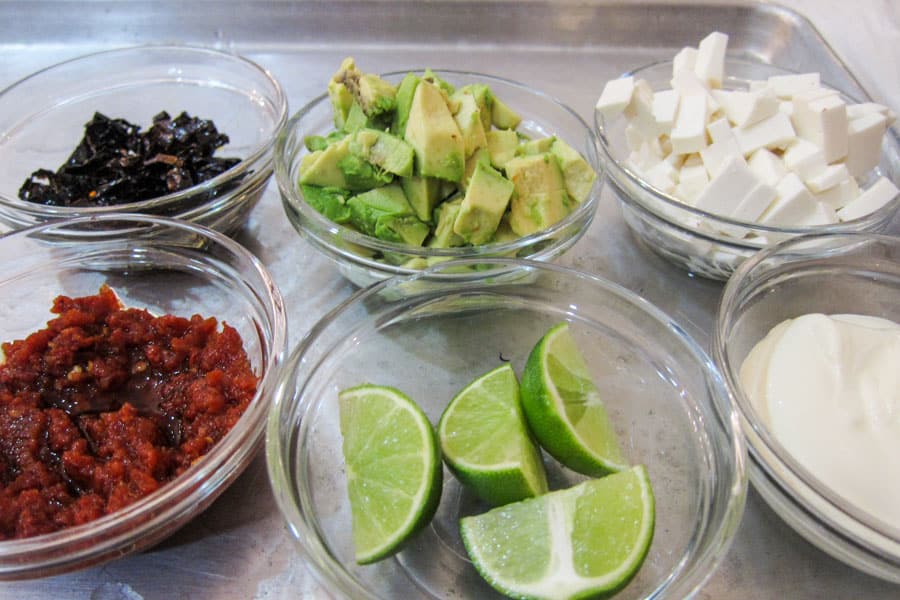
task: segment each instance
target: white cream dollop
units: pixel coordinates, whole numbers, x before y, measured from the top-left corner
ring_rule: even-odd
[[[900,530],[900,324],[879,317],[845,314],[834,315],[809,314],[779,323],[753,348],[741,366],[740,377],[743,388],[776,438],[795,459],[838,495],[887,524]]]

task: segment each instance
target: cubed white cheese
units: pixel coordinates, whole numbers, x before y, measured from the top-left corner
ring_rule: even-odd
[[[673,78],[679,71],[688,71],[693,72],[696,62],[698,51],[696,48],[690,47],[684,47],[674,56],[673,63]]]
[[[849,121],[875,112],[879,113],[886,117],[888,127],[892,125],[897,116],[885,105],[873,102],[865,102],[867,103],[852,104],[847,106],[847,117]]]
[[[819,146],[807,140],[797,138],[784,152],[783,155],[783,161],[786,168],[795,173],[803,180],[807,180],[815,176],[826,167],[826,164],[822,150]]]
[[[882,139],[887,127],[887,120],[885,116],[879,113],[871,113],[849,121],[848,127],[848,150],[845,162],[850,174],[855,177],[860,177],[876,167],[880,163]]]
[[[812,195],[797,175],[789,172],[775,187],[777,193],[777,197],[760,217],[759,223],[784,227],[802,227],[817,224],[821,218],[821,214],[818,208],[819,203]]]
[[[838,185],[849,178],[849,172],[844,164],[840,163],[839,164],[829,165],[809,179],[805,180],[806,185],[815,195]]]
[[[642,131],[632,124],[630,122],[625,128],[624,132],[626,143],[629,149],[633,151],[640,148],[641,144],[650,140],[643,133]]]
[[[761,181],[771,186],[775,186],[788,171],[781,158],[765,148],[760,148],[751,154],[747,161],[749,167]]]
[[[679,100],[679,96],[676,90],[666,90],[653,93],[652,109],[652,113],[657,126],[657,131],[661,134],[668,134],[674,125],[677,115]]]
[[[643,173],[649,170],[662,161],[663,155],[659,147],[658,141],[656,139],[642,142],[638,149],[630,153],[628,160],[637,170]]]
[[[713,32],[708,35],[699,43],[694,68],[695,74],[711,88],[720,88],[724,75],[724,64],[728,40],[728,36],[720,32]]]
[[[743,154],[735,138],[731,137],[722,139],[700,150],[700,155],[704,165],[710,177],[714,177],[718,176],[726,165],[732,160],[737,160],[738,162],[746,164]]]
[[[697,155],[690,155],[692,158],[687,159],[681,167],[676,188],[676,196],[692,206],[699,195],[706,187],[709,182],[709,178],[705,168]]]
[[[607,120],[612,119],[621,114],[631,101],[634,88],[634,78],[631,76],[608,80],[596,104],[596,108],[603,116]]]
[[[678,182],[678,170],[666,161],[661,161],[644,173],[644,177],[652,186],[665,193],[670,194],[675,191],[675,186]]]
[[[702,81],[693,71],[681,70],[674,75],[671,81],[672,89],[676,90],[681,97],[695,95],[701,95],[706,96],[706,108],[708,117],[720,110],[720,105],[711,94],[706,82]]]
[[[677,154],[686,154],[699,151],[706,146],[706,95],[687,95],[681,97],[676,121],[670,136],[673,152]]]
[[[727,140],[733,140],[734,137],[730,123],[725,117],[710,121],[707,125],[707,132],[712,142],[717,142]]]
[[[653,99],[654,93],[649,83],[645,79],[640,79],[635,82],[630,103],[624,108],[624,113],[629,120],[629,123],[637,128],[645,138],[655,138],[658,134],[656,121],[653,115]]]
[[[772,149],[784,147],[796,138],[794,130],[789,118],[780,111],[775,114],[752,125],[733,129],[734,134],[744,156],[748,155],[760,148]]]
[[[793,116],[794,107],[793,102],[789,100],[779,100],[779,111],[785,114],[789,117]]]
[[[872,213],[878,210],[896,197],[898,193],[898,189],[891,181],[884,177],[880,177],[873,185],[864,191],[855,199],[841,209],[837,211],[838,217],[843,221],[853,220]]]
[[[712,95],[721,106],[729,121],[739,127],[750,125],[773,115],[779,110],[779,101],[772,95],[765,93],[755,92],[712,90]]]
[[[744,198],[759,182],[743,161],[732,157],[726,163],[717,175],[713,177],[709,184],[697,198],[695,206],[702,210],[722,216],[729,216],[733,213]]]
[[[815,195],[816,199],[836,211],[845,206],[859,196],[860,192],[856,179],[849,176],[846,180],[835,186]]]
[[[832,163],[844,158],[848,150],[848,122],[846,110],[846,103],[836,94],[828,94],[810,99],[808,95],[801,95],[794,98],[794,109],[791,119],[798,136],[813,142],[822,148],[824,158],[827,163]]]
[[[788,99],[803,91],[818,87],[820,84],[820,76],[818,72],[801,74],[773,76],[768,78],[767,83],[767,88],[780,98]]]
[[[777,197],[777,192],[774,187],[763,182],[760,182],[747,193],[730,216],[736,220],[751,222],[756,221],[765,211]]]

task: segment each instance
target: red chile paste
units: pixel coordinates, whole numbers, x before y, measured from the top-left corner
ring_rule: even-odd
[[[97,295],[79,298],[56,297],[51,311],[58,315],[43,329],[22,340],[2,344],[5,360],[0,366],[0,540],[36,536],[90,521],[117,510],[149,494],[190,467],[235,425],[253,397],[258,384],[237,332],[224,323],[220,331],[217,320],[196,315],[189,319],[168,315],[157,317],[144,310],[123,308],[114,292],[105,285]]]

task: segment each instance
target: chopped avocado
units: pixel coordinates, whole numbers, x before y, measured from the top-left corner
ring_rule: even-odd
[[[516,149],[515,154],[517,156],[523,156],[544,153],[550,151],[555,138],[553,137],[546,137],[544,138],[539,138],[520,143]]]
[[[472,95],[463,93],[454,96],[459,102],[461,108],[453,115],[464,141],[465,155],[468,159],[476,150],[487,146],[487,143],[478,105]]]
[[[551,153],[515,157],[506,163],[506,173],[515,186],[515,193],[511,202],[510,213],[510,226],[517,235],[522,236],[544,229],[564,218],[569,213],[568,206],[569,201],[559,163]]]
[[[386,215],[377,219],[375,229],[375,236],[383,240],[417,246],[421,246],[430,231],[430,227],[413,215],[398,216]]]
[[[520,238],[512,229],[509,222],[510,214],[508,211],[502,218],[492,239],[491,242],[496,243],[503,243],[513,241]]]
[[[519,138],[515,131],[511,130],[491,130],[486,133],[487,146],[490,153],[490,159],[493,166],[499,169],[503,169],[508,161],[514,157],[519,143]]]
[[[404,137],[413,148],[416,156],[416,173],[421,176],[435,177],[457,183],[462,178],[465,160],[464,155],[465,148],[463,138],[442,94],[435,85],[423,79],[416,88]]]
[[[484,163],[487,166],[491,166],[490,153],[486,148],[479,148],[474,154],[467,159],[466,163],[464,176],[460,186],[463,191],[466,189],[473,174],[478,164]]]
[[[337,223],[345,223],[349,221],[351,217],[351,211],[347,203],[347,199],[350,194],[347,190],[331,187],[324,187],[309,185],[301,185],[300,187],[304,200],[325,217]]]
[[[394,110],[396,106],[396,90],[393,85],[374,74],[363,73],[358,70],[353,59],[348,57],[344,59],[339,69],[332,78],[332,84],[342,84],[348,90],[355,102],[359,104],[360,108],[367,117],[375,117]],[[348,114],[346,118],[349,118],[349,107]]]
[[[507,105],[498,98],[494,97],[492,105],[492,112],[491,116],[493,125],[500,129],[515,129],[521,121],[521,117]]]
[[[487,132],[491,130],[492,122],[492,114],[493,96],[489,87],[484,84],[469,84],[457,90],[456,95],[463,94],[468,94],[472,96],[478,107],[484,131]]]
[[[349,198],[347,203],[351,210],[351,219],[353,224],[362,232],[368,235],[375,235],[378,218],[392,216],[413,216],[412,210],[399,184],[393,183],[381,187],[372,189]]]
[[[417,176],[400,177],[400,183],[408,201],[417,217],[424,222],[431,222],[433,211],[442,196],[443,181],[434,178]]]
[[[340,166],[341,162],[350,155],[349,144],[349,139],[345,139],[327,146],[324,150],[313,152],[305,157],[301,163],[299,174],[299,183],[324,187],[333,187],[345,189],[351,189],[345,176],[344,170]]]
[[[583,202],[589,195],[597,176],[595,172],[583,157],[577,151],[564,141],[555,139],[550,149],[551,153],[556,156],[561,168],[567,193],[577,203]]]
[[[354,101],[351,106],[344,124],[343,131],[347,133],[353,133],[361,129],[372,126],[371,120],[366,116],[358,102]]]
[[[397,90],[396,99],[396,108],[391,126],[391,133],[400,137],[404,136],[408,120],[411,106],[416,88],[420,82],[420,78],[416,75],[412,73],[407,73],[399,85]]]
[[[487,242],[492,238],[508,205],[514,189],[513,183],[505,178],[498,171],[480,161],[477,165],[464,197],[454,225],[454,232],[461,236],[465,242],[475,245]]]
[[[426,68],[421,78],[435,85],[448,96],[454,94],[455,91],[454,86],[442,79],[430,68]]]
[[[414,161],[414,152],[412,147],[405,141],[389,133],[374,129],[362,128],[352,135],[350,143],[350,151],[361,158],[386,171],[404,177],[412,176]]]
[[[463,200],[463,196],[457,196],[440,204],[434,210],[434,220],[436,224],[434,234],[428,243],[428,247],[441,248],[457,247],[465,244],[463,238],[454,231],[454,225],[460,210],[461,205]]]
[[[325,136],[310,135],[304,137],[304,145],[311,153],[319,150],[323,150],[333,143],[341,140],[345,137],[345,133],[342,131],[333,131]]]
[[[329,83],[327,88],[333,111],[333,120],[334,124],[337,129],[343,129],[345,123],[351,106],[353,102],[353,97],[346,85],[341,82],[335,81],[332,79]]]
[[[337,165],[344,176],[346,188],[355,191],[366,191],[390,183],[393,179],[393,174],[376,166],[355,154],[348,151],[348,154],[340,159]]]

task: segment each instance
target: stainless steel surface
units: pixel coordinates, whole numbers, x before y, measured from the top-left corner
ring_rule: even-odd
[[[731,34],[730,50],[792,68],[822,71],[825,80],[856,90],[858,84],[807,20],[771,4],[733,5],[458,2],[202,2],[146,1],[30,2],[0,1],[0,87],[56,61],[99,49],[148,42],[175,41],[231,49],[261,63],[283,82],[293,111],[320,92],[343,56],[353,55],[364,70],[386,71],[425,66],[482,71],[518,80],[558,96],[590,122],[591,110],[605,81],[634,66],[670,56],[681,46],[695,43],[714,28]],[[326,597],[305,567],[280,518],[270,492],[261,453],[248,470],[212,507],[160,546],[97,568],[42,580],[0,584],[0,598],[168,599]],[[751,491],[742,527],[724,564],[701,593],[700,598],[743,598],[898,597],[899,588],[853,571],[802,540]],[[636,243],[627,230],[608,190],[590,230],[559,262],[608,277],[656,303],[707,348],[722,285],[688,276]],[[292,346],[330,308],[351,294],[354,288],[339,276],[335,267],[298,237],[285,218],[273,183],[237,238],[257,254],[270,269],[285,298],[289,314],[289,342]]]

